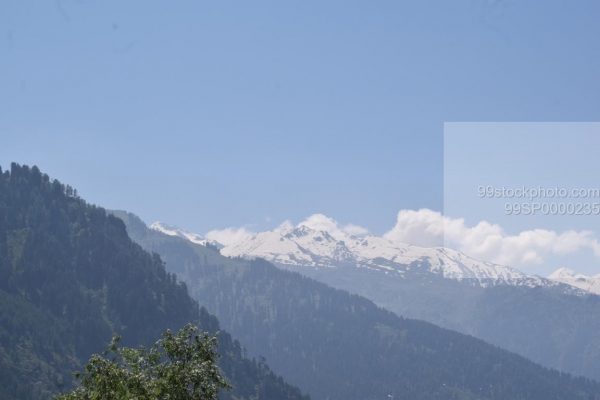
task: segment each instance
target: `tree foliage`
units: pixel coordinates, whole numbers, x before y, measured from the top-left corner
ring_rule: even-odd
[[[110,347],[104,355],[94,354],[78,376],[81,382],[80,386],[68,394],[58,396],[56,400],[130,400],[134,399],[155,400],[214,400],[218,398],[219,389],[229,387],[218,366],[216,348],[217,338],[206,333],[198,333],[198,328],[188,324],[175,334],[168,330],[163,335],[151,348],[140,347],[136,348],[120,347],[118,337],[114,337]]]

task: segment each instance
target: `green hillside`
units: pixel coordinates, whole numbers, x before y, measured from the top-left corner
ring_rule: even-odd
[[[219,330],[217,319],[198,306],[190,297],[185,286],[177,282],[174,275],[166,271],[159,255],[151,255],[129,239],[122,221],[106,213],[104,209],[88,204],[78,196],[75,190],[41,173],[39,169],[13,164],[9,172],[0,170],[0,398],[4,400],[22,399],[27,400],[47,399],[72,386],[71,373],[82,365],[92,353],[103,351],[114,333],[122,335],[124,346],[150,345],[166,329],[179,329],[190,321],[198,324],[203,330],[214,333]],[[243,358],[241,346],[225,332],[219,332],[220,367],[234,388],[231,392],[221,394],[223,399],[303,399],[299,390],[288,385],[272,373],[264,363]]]

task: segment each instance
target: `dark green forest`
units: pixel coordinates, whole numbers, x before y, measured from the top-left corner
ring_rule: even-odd
[[[49,399],[73,386],[72,372],[79,369],[92,353],[102,351],[110,341],[113,334],[120,334],[126,346],[149,345],[167,329],[179,329],[189,322],[199,325],[202,330],[218,334],[219,365],[233,389],[220,395],[224,399],[304,399],[300,391],[273,374],[264,362],[243,358],[241,345],[220,329],[217,319],[191,299],[184,284],[178,283],[174,274],[166,272],[160,256],[146,252],[129,238],[123,222],[99,207],[88,204],[78,196],[75,189],[50,178],[36,167],[21,166],[13,163],[9,171],[0,171],[0,400],[28,400]]]
[[[399,315],[430,322],[436,325],[477,337],[487,342],[516,353],[545,366],[600,381],[600,296],[592,295],[571,294],[570,289],[562,286],[537,287],[502,285],[487,287],[456,281],[417,271],[401,276],[391,274],[383,275],[376,271],[358,268],[315,268],[305,267],[299,269],[302,274],[333,287],[368,298],[378,305]]]
[[[202,246],[148,229],[143,222],[131,214],[116,212],[126,222],[130,235],[147,249],[158,252],[165,261],[168,270],[177,274],[187,283],[192,295],[221,321],[252,353],[265,355],[272,368],[290,382],[308,391],[316,399],[384,399],[391,395],[396,399],[427,400],[477,399],[482,400],[555,400],[600,399],[600,384],[544,368],[524,358],[469,336],[446,330],[424,322],[402,318],[378,307],[362,297],[329,287],[293,272],[281,270],[263,260],[249,261],[222,257],[215,248]]]

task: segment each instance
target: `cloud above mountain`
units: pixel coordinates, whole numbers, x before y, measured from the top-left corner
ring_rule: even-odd
[[[591,231],[578,231],[570,230],[559,233],[551,230],[541,229],[528,230],[512,235],[505,232],[501,226],[483,221],[469,227],[462,218],[448,218],[439,212],[428,209],[402,210],[398,213],[396,224],[391,230],[384,234],[385,239],[395,242],[400,242],[423,246],[444,246],[456,249],[474,257],[484,260],[506,265],[529,265],[542,263],[549,255],[566,255],[585,250],[591,250],[600,258],[600,244]]]
[[[361,226],[353,224],[340,225],[337,221],[323,214],[318,213],[310,216],[296,225],[287,220],[280,224],[275,230],[280,231],[286,231],[291,230],[296,227],[303,226],[319,231],[324,231],[328,233],[337,240],[344,240],[348,235],[353,236],[363,236],[369,233],[367,229]],[[225,246],[235,243],[238,243],[246,239],[250,238],[257,233],[244,227],[237,228],[235,227],[228,227],[230,228],[211,230],[204,236],[209,240],[218,242]]]
[[[340,226],[338,222],[327,216],[317,213],[319,214],[314,214],[298,224],[298,226],[306,226],[314,230],[327,232],[335,238],[342,241],[347,235],[354,236],[362,236],[368,234],[369,232],[366,228],[353,224],[348,224]]]
[[[243,227],[238,228],[231,227],[223,229],[212,230],[206,233],[205,236],[208,240],[217,242],[225,246],[227,246],[231,244],[240,242],[253,236],[255,233]]]
[[[409,244],[426,247],[435,247],[442,246],[460,251],[472,257],[502,265],[519,266],[535,266],[543,263],[553,256],[571,255],[583,251],[591,251],[600,258],[600,243],[592,232],[571,230],[560,232],[544,229],[532,229],[513,234],[507,233],[500,225],[482,221],[474,225],[467,225],[464,219],[444,216],[439,212],[428,209],[399,211],[395,225],[387,232],[381,236],[394,244]],[[341,224],[326,215],[316,213],[295,225],[290,221],[283,222],[275,231],[288,231],[303,225],[317,231],[325,231],[337,240],[346,240],[351,236],[373,236],[366,228],[352,224]],[[218,242],[226,246],[239,243],[254,236],[256,233],[244,227],[238,228],[230,227],[222,230],[213,230],[204,235],[207,239]]]

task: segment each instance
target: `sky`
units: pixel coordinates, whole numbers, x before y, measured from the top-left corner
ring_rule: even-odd
[[[148,222],[160,220],[198,232],[230,226],[245,226],[255,231],[270,228],[286,219],[297,221],[318,212],[381,234],[394,227],[399,209],[441,211],[444,204],[443,169],[444,121],[595,121],[600,119],[600,24],[600,3],[592,1],[376,1],[287,1],[218,2],[198,1],[48,1],[6,0],[0,3],[0,165],[5,168],[12,161],[39,166],[43,171],[77,188],[83,198],[105,207],[132,211]]]
[[[553,122],[469,123],[446,123],[444,131],[444,212],[447,216],[464,218],[467,224],[475,224],[484,219],[498,223],[508,230],[519,231],[536,227],[550,228],[558,231],[571,229],[600,231],[600,205],[600,181],[597,176],[600,169],[600,122]],[[530,189],[522,195],[514,189]],[[494,195],[490,189],[499,189]]]
[[[444,242],[447,247],[458,248],[470,255],[547,276],[558,268],[563,267],[590,274],[600,274],[600,242],[597,234],[600,230],[600,182],[597,175],[600,170],[600,123],[580,122],[544,122],[480,123],[446,123],[444,131],[444,216],[452,221],[445,223]]]

